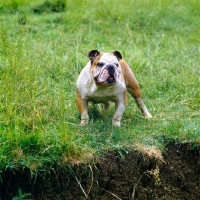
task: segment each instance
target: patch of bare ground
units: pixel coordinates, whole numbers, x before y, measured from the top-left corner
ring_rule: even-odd
[[[152,149],[139,145],[138,148],[141,151],[130,152],[124,156],[124,158],[118,156],[117,154],[109,153],[99,163],[95,164],[67,166],[62,168],[52,170],[48,173],[42,172],[38,173],[37,178],[31,177],[31,172],[27,169],[23,169],[16,171],[7,170],[1,173],[2,180],[0,184],[0,200],[8,200],[13,198],[19,196],[19,188],[21,192],[21,200],[24,194],[29,194],[23,199],[53,200],[80,200],[84,199],[113,200],[117,199],[128,200],[143,200],[148,199],[153,200],[157,199],[176,200],[200,200],[200,149],[196,147],[193,149],[191,144],[181,144],[169,143],[166,148],[166,152],[162,156],[156,149]]]

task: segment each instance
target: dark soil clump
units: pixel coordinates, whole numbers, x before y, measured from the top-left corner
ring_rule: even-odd
[[[200,200],[200,152],[199,148],[194,148],[189,144],[173,144],[168,144],[166,152],[163,156],[164,162],[159,161],[137,152],[127,153],[124,158],[122,158],[115,154],[109,154],[96,165],[80,165],[68,166],[58,169],[51,170],[51,173],[46,173],[43,171],[37,173],[37,178],[31,177],[31,172],[27,169],[23,169],[14,172],[10,170],[1,173],[0,194],[0,200],[18,199],[57,200],[79,200],[84,199],[113,200],[117,199],[130,200],[144,200],[148,199],[153,200],[157,199],[178,200]]]

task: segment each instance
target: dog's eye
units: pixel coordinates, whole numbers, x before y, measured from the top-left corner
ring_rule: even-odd
[[[119,64],[118,63],[114,63],[115,66],[118,67],[119,67]]]
[[[100,62],[96,64],[98,65],[97,66],[101,68],[102,67],[104,66],[104,63]]]

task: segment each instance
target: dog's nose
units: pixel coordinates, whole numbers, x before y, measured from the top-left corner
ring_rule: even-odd
[[[106,68],[108,71],[109,75],[113,75],[115,73],[115,69],[113,65],[112,64],[108,64],[106,67]]]

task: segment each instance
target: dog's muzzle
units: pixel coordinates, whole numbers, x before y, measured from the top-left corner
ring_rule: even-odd
[[[99,84],[103,85],[108,84],[112,84],[116,83],[116,77],[117,77],[116,73],[117,73],[115,68],[114,65],[110,64],[106,65],[106,67],[102,69],[102,70],[97,77],[95,77],[96,82]]]

